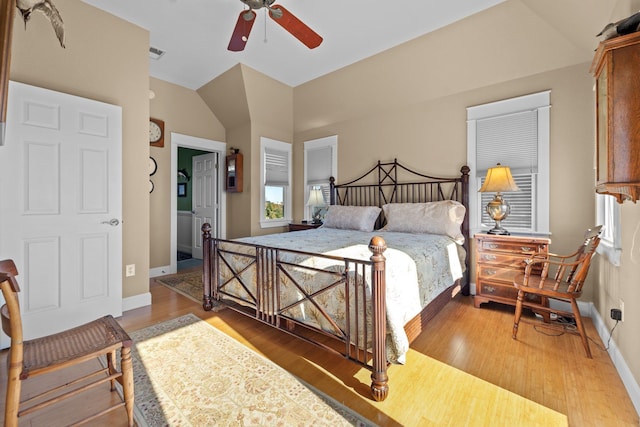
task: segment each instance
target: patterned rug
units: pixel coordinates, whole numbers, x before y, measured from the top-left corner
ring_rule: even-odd
[[[249,349],[192,314],[181,317],[130,333],[135,343],[132,353],[135,384],[136,413],[144,419],[138,419],[138,425],[165,426],[373,426],[374,424],[329,397],[318,392],[269,360]]]
[[[155,281],[187,297],[196,302],[201,304],[203,295],[202,272],[201,268],[196,270],[169,276],[155,278]],[[213,300],[213,307],[212,311],[218,311],[224,309],[224,306]]]

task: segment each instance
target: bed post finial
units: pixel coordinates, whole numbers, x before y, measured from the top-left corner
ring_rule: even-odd
[[[211,296],[211,276],[212,261],[211,254],[211,232],[212,228],[209,223],[204,223],[201,228],[202,232],[203,265],[203,309],[206,311],[210,311],[213,307]]]
[[[371,240],[368,247],[372,253],[371,260],[373,262],[372,283],[372,302],[373,328],[374,332],[373,341],[373,362],[371,378],[371,389],[372,395],[376,401],[384,401],[388,395],[389,390],[388,383],[386,349],[386,293],[385,270],[385,258],[383,254],[387,247],[386,243],[382,237],[378,236],[374,236]]]

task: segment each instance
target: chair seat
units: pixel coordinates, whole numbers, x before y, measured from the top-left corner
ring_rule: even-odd
[[[68,362],[76,362],[80,359],[84,358],[88,359],[93,358],[108,351],[114,351],[124,346],[129,347],[132,343],[131,338],[111,315],[108,315],[77,327],[44,337],[30,340],[24,342],[24,354],[22,379],[26,379],[31,374],[35,374],[50,367],[63,365]]]

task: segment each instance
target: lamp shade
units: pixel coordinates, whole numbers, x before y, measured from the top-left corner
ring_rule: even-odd
[[[324,198],[320,189],[312,189],[310,192],[309,197],[307,202],[307,206],[324,206],[325,204]]]
[[[502,166],[498,163],[496,167],[488,168],[484,183],[478,192],[506,192],[519,191],[519,189],[512,177],[510,168],[506,166]]]

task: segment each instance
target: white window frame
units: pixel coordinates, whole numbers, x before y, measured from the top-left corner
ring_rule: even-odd
[[[549,215],[550,163],[549,157],[550,121],[550,91],[536,93],[467,108],[467,163],[471,170],[469,189],[470,228],[471,234],[485,232],[491,228],[482,225],[481,216],[485,206],[481,206],[481,198],[478,192],[482,177],[478,176],[476,164],[476,152],[477,148],[476,133],[477,120],[507,115],[530,110],[537,110],[538,142],[538,171],[535,175],[532,206],[534,210],[532,217],[532,230],[510,230],[513,234],[522,233],[544,236],[550,236]],[[497,162],[501,162],[497,156]]]
[[[292,220],[292,208],[291,204],[292,200],[291,182],[292,170],[292,144],[264,137],[260,137],[261,151],[260,149],[261,171],[261,190],[260,213],[260,224],[261,228],[265,228],[280,227],[288,225]],[[284,190],[283,200],[284,206],[284,217],[276,219],[268,219],[264,217],[264,211],[266,203],[266,179],[265,156],[267,148],[280,151],[287,152],[288,156],[288,179],[287,184],[283,186]]]
[[[305,205],[309,197],[311,184],[309,184],[308,175],[308,153],[313,150],[323,149],[329,147],[331,150],[331,167],[330,176],[334,177],[337,181],[338,165],[338,136],[334,135],[325,137],[304,142],[304,170],[303,177],[304,187],[303,210],[305,219],[311,219],[312,215],[311,208]],[[327,204],[331,201],[326,200]]]
[[[601,240],[596,250],[600,254],[606,257],[611,264],[615,266],[620,266],[621,254],[622,254],[621,243],[620,208],[619,204],[614,196],[601,194],[596,193],[596,216],[598,225],[603,225],[603,229],[601,235]]]

